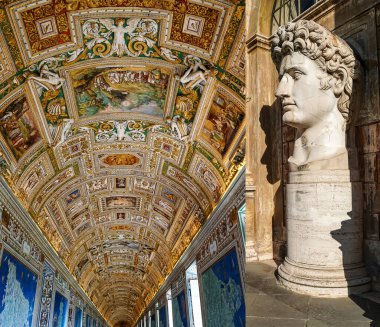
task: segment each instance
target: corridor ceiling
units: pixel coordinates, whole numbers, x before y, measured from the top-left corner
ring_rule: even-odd
[[[69,269],[107,320],[114,324],[122,320],[133,323],[152,298],[213,209],[244,162],[245,145],[244,64],[244,0],[40,0],[22,1],[2,0],[0,5],[0,167],[3,175],[17,197],[28,211]]]

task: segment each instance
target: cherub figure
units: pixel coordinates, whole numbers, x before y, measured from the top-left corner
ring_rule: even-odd
[[[113,24],[113,20],[107,19],[101,19],[100,22],[108,28],[110,32],[104,35],[107,37],[112,33],[114,33],[113,41],[111,51],[108,56],[112,56],[115,52],[120,58],[125,53],[131,56],[135,56],[129,50],[125,41],[125,35],[126,33],[129,37],[133,37],[137,34],[134,32],[140,22],[140,18],[130,18],[127,22],[127,26],[124,26],[125,20],[120,18],[115,21],[116,25]]]
[[[121,122],[116,121],[115,120],[114,125],[116,128],[117,140],[119,141],[126,140],[131,141],[131,140],[130,136],[126,133],[127,121]]]

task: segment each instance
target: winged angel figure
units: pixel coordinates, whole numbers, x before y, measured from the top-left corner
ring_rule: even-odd
[[[86,21],[82,27],[85,41],[85,45],[88,50],[92,50],[94,54],[103,57],[109,57],[115,54],[121,58],[125,53],[129,56],[136,57],[141,54],[150,55],[147,49],[154,46],[157,38],[158,26],[156,22],[151,19],[131,18],[127,19],[119,18],[117,19],[91,19]],[[74,61],[83,49],[78,54],[74,53],[68,61]],[[113,33],[112,44],[111,43],[111,36]]]

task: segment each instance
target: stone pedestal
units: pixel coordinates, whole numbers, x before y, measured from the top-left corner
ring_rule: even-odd
[[[362,260],[363,234],[362,207],[362,187],[356,172],[346,170],[292,172],[289,175],[289,182],[286,189],[286,203],[288,252],[285,261],[278,269],[278,279],[285,287],[297,292],[315,296],[338,297],[369,290],[370,286]]]

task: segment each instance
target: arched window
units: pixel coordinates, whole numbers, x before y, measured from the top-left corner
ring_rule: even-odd
[[[273,7],[272,18],[272,33],[280,26],[285,24],[290,21],[291,21],[308,9],[313,5],[320,0],[276,0]]]

